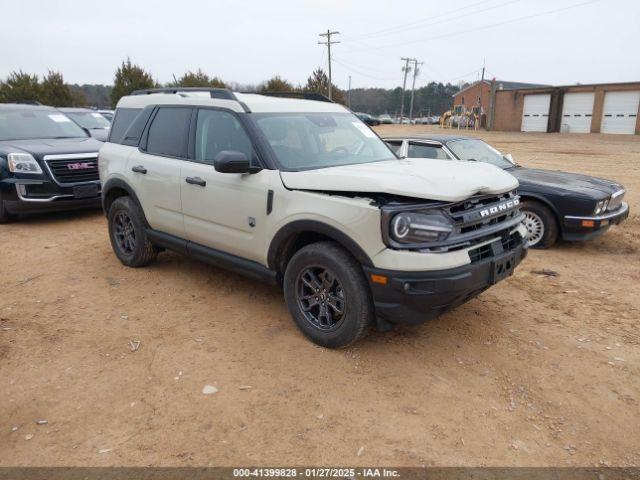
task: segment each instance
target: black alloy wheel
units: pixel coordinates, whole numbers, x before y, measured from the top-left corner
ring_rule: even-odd
[[[297,284],[298,304],[308,322],[314,327],[323,331],[327,331],[335,329],[343,319],[346,300],[344,290],[340,281],[330,270],[317,266],[304,269],[297,278]]]
[[[133,222],[127,212],[121,211],[117,213],[117,214],[114,220],[114,234],[117,245],[123,253],[128,255],[134,253],[136,244],[135,231]]]

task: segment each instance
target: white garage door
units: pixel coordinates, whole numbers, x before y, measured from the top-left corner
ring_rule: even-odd
[[[533,95],[525,95],[524,100],[523,115],[521,127],[521,131],[526,132],[546,132],[548,123],[550,100],[550,94],[535,94]]]
[[[640,100],[640,91],[632,91],[628,92],[609,92],[605,93],[602,122],[601,127],[601,133],[628,134],[634,134]]]
[[[592,116],[594,101],[594,93],[565,93],[563,101],[563,109],[561,122],[563,127],[567,128],[569,133],[590,133]]]

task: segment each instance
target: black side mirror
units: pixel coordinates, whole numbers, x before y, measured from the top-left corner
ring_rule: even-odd
[[[244,153],[239,151],[223,150],[218,153],[214,158],[214,166],[217,171],[223,173],[254,173],[260,170],[259,168],[252,167],[250,161]]]

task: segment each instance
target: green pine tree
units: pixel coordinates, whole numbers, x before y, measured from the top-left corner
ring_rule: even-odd
[[[6,80],[0,83],[0,102],[9,103],[23,102],[28,103],[40,102],[41,98],[41,86],[37,75],[30,75],[21,71],[15,71],[10,73]]]
[[[157,85],[150,73],[146,72],[143,68],[133,63],[128,57],[117,70],[115,74],[114,83],[111,93],[111,102],[114,107],[121,97],[131,94],[134,90],[154,88]]]
[[[67,84],[65,84],[62,74],[58,72],[49,71],[42,81],[40,88],[40,101],[44,104],[57,107],[67,107],[73,105],[73,98],[70,90]]]

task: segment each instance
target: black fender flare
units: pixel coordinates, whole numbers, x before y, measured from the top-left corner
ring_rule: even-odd
[[[140,208],[144,215],[144,211],[140,202],[134,190],[128,183],[121,179],[117,178],[112,178],[103,185],[101,194],[103,211],[107,217],[108,213],[108,207],[106,203],[109,196],[109,192],[116,188],[126,191],[129,196],[133,199]],[[146,218],[145,216],[145,224],[146,222]]]
[[[372,267],[374,266],[370,258],[358,243],[346,234],[338,229],[325,223],[314,220],[298,220],[287,224],[279,229],[273,238],[270,244],[267,257],[267,261],[270,269],[278,270],[278,261],[289,239],[303,233],[316,233],[321,234],[337,242],[353,255],[362,265]]]

